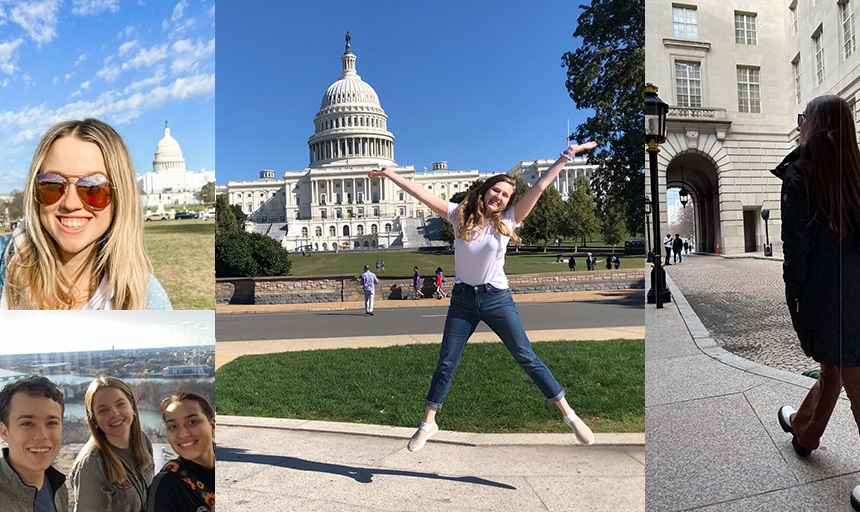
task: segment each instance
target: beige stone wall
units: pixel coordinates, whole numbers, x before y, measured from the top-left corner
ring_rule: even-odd
[[[357,276],[340,276],[251,278],[225,278],[216,280],[216,304],[281,304],[356,301],[363,300],[363,293]],[[532,274],[508,276],[512,293],[530,293],[586,290],[644,288],[644,275],[642,270],[619,271],[603,271],[588,272],[584,271],[548,274]],[[411,280],[383,280],[377,287],[376,300],[396,300],[406,298],[412,294]],[[431,276],[426,278],[423,290],[425,296],[430,297],[434,289]],[[453,285],[453,279],[448,279],[444,288],[449,292]]]

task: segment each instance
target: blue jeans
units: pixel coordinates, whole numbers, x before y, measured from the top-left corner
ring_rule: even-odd
[[[499,289],[489,284],[473,286],[462,283],[456,283],[451,292],[451,302],[447,314],[439,358],[425,403],[429,407],[437,409],[441,407],[449,389],[455,371],[460,361],[466,343],[480,321],[484,321],[500,338],[516,361],[535,383],[551,404],[557,402],[565,396],[565,392],[547,367],[534,352],[520,320],[518,312],[508,289]]]

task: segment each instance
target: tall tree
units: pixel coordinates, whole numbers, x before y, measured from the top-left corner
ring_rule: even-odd
[[[586,245],[586,238],[601,232],[601,222],[597,215],[596,204],[592,195],[588,178],[579,175],[574,182],[574,190],[564,207],[564,224],[562,228],[562,234],[581,241],[583,246]]]
[[[588,155],[589,162],[599,165],[592,181],[601,210],[608,203],[622,207],[628,232],[639,233],[642,229],[642,209],[644,202],[644,160],[642,132],[644,120],[642,103],[644,99],[644,0],[592,0],[591,6],[583,6],[573,37],[582,39],[582,46],[562,56],[562,66],[567,68],[566,88],[579,109],[594,109],[594,115],[578,126],[571,137],[577,141],[596,140],[599,147]]]
[[[616,205],[611,203],[607,203],[604,209],[602,225],[602,232],[605,243],[613,246],[613,253],[615,247],[623,241],[628,236],[628,232],[624,218],[624,214],[622,209],[623,205]]]
[[[533,243],[543,241],[544,252],[551,240],[555,241],[562,232],[564,212],[564,203],[558,190],[553,186],[549,186],[543,192],[532,211],[523,222],[519,233],[522,238]]]
[[[202,203],[207,204],[212,204],[215,200],[215,181],[208,183],[202,187],[199,193],[200,199]]]
[[[236,219],[235,214],[228,202],[226,195],[222,194],[216,198],[215,210],[216,210],[215,218],[216,230],[216,234],[238,233],[240,230],[240,226]]]

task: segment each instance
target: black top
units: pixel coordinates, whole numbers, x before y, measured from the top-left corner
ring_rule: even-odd
[[[207,469],[195,463],[179,457],[167,463],[155,477],[150,488],[146,512],[211,512],[215,501],[215,468]]]
[[[825,226],[816,220],[811,223],[803,174],[812,171],[804,168],[795,151],[773,172],[782,171],[783,184],[781,193],[782,235],[784,259],[783,268],[786,298],[793,325],[806,354],[821,363],[845,366],[860,366],[860,293],[857,280],[860,275],[860,251],[846,243],[840,244],[826,234]]]

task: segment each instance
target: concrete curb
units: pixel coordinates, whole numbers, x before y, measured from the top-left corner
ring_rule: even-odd
[[[218,415],[216,420],[219,425],[232,427],[261,428],[371,437],[408,440],[415,432],[415,428],[294,419],[288,419]],[[431,442],[465,446],[572,446],[576,445],[585,446],[578,442],[572,431],[568,434],[541,434],[490,434],[459,432],[440,430],[433,438]],[[645,433],[596,433],[594,446],[645,446]]]
[[[749,360],[736,355],[719,346],[699,318],[680,290],[669,275],[667,275],[667,282],[676,306],[684,321],[696,346],[705,354],[722,363],[739,370],[807,389],[811,388],[815,380],[805,376],[766,366]]]

